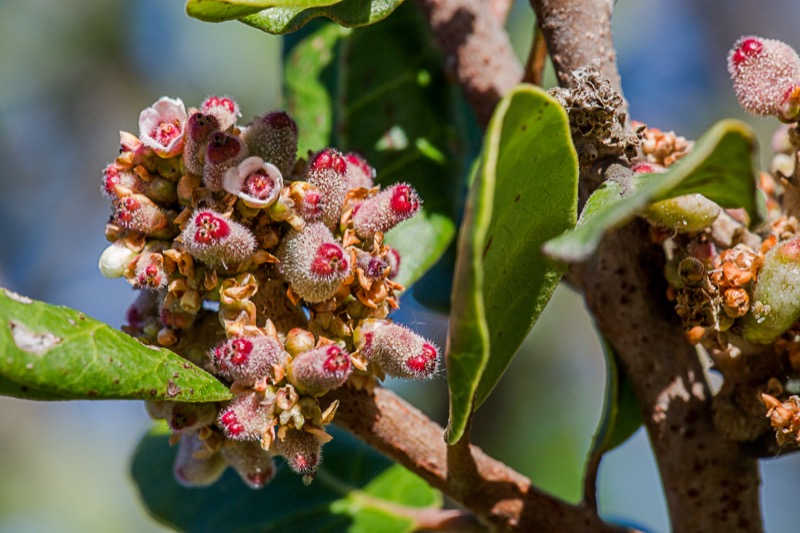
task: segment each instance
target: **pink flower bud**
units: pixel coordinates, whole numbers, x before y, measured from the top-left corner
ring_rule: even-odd
[[[203,169],[205,162],[205,151],[211,135],[219,131],[220,128],[218,120],[212,115],[200,113],[195,113],[188,118],[184,146],[184,164],[187,170],[191,173],[199,176],[203,176]]]
[[[164,257],[159,253],[144,253],[137,258],[135,268],[135,276],[131,283],[137,288],[140,289],[159,290],[165,288],[168,282],[168,277],[164,269]]]
[[[208,454],[204,442],[199,439],[196,434],[187,434],[182,436],[173,469],[176,480],[185,487],[198,487],[209,486],[219,479],[227,466],[226,462],[219,453]]]
[[[204,101],[201,106],[202,113],[214,116],[218,122],[220,130],[225,131],[232,127],[235,123],[237,118],[241,117],[241,113],[238,104],[229,97],[209,96]]]
[[[344,155],[347,165],[346,170],[348,181],[348,189],[364,188],[369,189],[374,186],[375,169],[369,165],[365,159],[357,153],[352,152]]]
[[[378,257],[372,255],[357,248],[356,263],[357,268],[360,269],[366,279],[372,281],[383,279],[385,271],[390,264]]]
[[[224,191],[223,182],[225,174],[229,169],[234,168],[245,159],[247,153],[245,145],[238,137],[221,132],[215,132],[211,136],[207,145],[205,155],[205,165],[203,169],[203,182],[208,189],[214,192]]]
[[[139,194],[134,194],[120,199],[116,204],[114,216],[114,221],[122,228],[131,231],[136,231],[149,236],[156,234],[168,227],[168,218],[165,212],[154,203],[146,196]]]
[[[365,239],[371,238],[378,232],[386,232],[401,222],[413,216],[418,211],[421,201],[415,190],[409,184],[401,183],[393,185],[376,195],[366,200],[358,206],[353,215],[353,224],[358,236]]]
[[[302,232],[291,230],[284,239],[278,255],[281,262],[279,266],[284,277],[291,285],[293,290],[302,298],[311,303],[321,302],[332,297],[348,274],[348,262],[342,248],[325,225],[318,223],[307,225]]]
[[[298,355],[292,360],[287,369],[287,378],[301,394],[316,396],[322,395],[333,389],[340,387],[346,382],[352,372],[352,368],[348,354],[335,345],[329,345],[316,348]]]
[[[799,95],[795,95],[793,90],[800,84],[800,59],[794,49],[780,41],[752,36],[739,38],[728,56],[728,70],[732,78],[736,95],[741,106],[750,113],[763,116],[775,116],[787,122],[795,121],[800,110],[798,103]]]
[[[112,163],[105,167],[103,174],[103,178],[101,190],[104,196],[110,199],[115,199],[119,197],[115,187],[120,186],[134,193],[140,193],[145,192],[146,188],[139,177],[132,172],[121,169]]]
[[[182,233],[184,244],[188,252],[193,256],[213,268],[227,268],[235,265],[251,257],[255,250],[256,244],[254,236],[246,227],[234,221],[224,218],[221,214],[208,210],[201,210],[194,213]]]
[[[398,275],[401,262],[401,257],[399,253],[396,249],[390,247],[387,256],[386,254],[386,259],[388,263],[391,268],[389,275],[389,279],[394,279]]]
[[[279,439],[275,440],[275,450],[277,454],[285,458],[289,466],[295,473],[311,477],[315,475],[317,468],[321,461],[321,450],[322,444],[318,438],[314,435],[305,431],[290,428],[286,432],[283,440]]]
[[[315,186],[303,181],[295,181],[290,186],[290,196],[294,204],[294,210],[306,223],[310,224],[322,221],[324,203],[320,192]]]
[[[347,164],[341,153],[336,150],[328,148],[321,151],[314,155],[310,161],[306,170],[307,174],[307,182],[317,188],[320,194],[322,202],[322,219],[326,226],[333,228],[339,224],[341,213],[348,188]]]
[[[262,448],[259,442],[231,442],[222,448],[221,453],[230,466],[234,468],[246,484],[253,489],[263,488],[272,478],[274,474],[274,466],[271,454]]]
[[[365,358],[371,362],[376,362],[387,375],[409,379],[424,379],[432,376],[437,370],[439,351],[437,346],[404,326],[380,320],[366,320],[357,330],[354,336],[354,341],[357,348]]]
[[[167,410],[163,417],[173,431],[184,432],[193,431],[213,424],[217,416],[217,409],[216,404],[212,403],[166,402]]]
[[[140,138],[143,144],[153,149],[156,154],[163,158],[172,157],[179,154],[183,148],[183,135],[187,116],[183,102],[179,99],[173,99],[162,97],[150,107],[142,111],[139,118]]]
[[[230,168],[226,173],[223,186],[226,191],[236,195],[250,208],[263,208],[268,207],[277,200],[283,186],[283,178],[278,168],[258,157],[253,156],[245,159],[236,168]]]
[[[631,171],[638,174],[653,173],[661,173],[666,172],[666,168],[662,166],[655,163],[645,162],[640,162],[635,164],[631,167]]]
[[[243,133],[243,138],[250,152],[255,155],[276,166],[283,175],[290,176],[296,161],[298,134],[296,122],[286,113],[277,111],[268,113],[255,119]]]
[[[288,355],[278,341],[267,335],[250,337],[234,337],[219,344],[211,351],[211,359],[217,374],[227,380],[246,386],[250,386],[260,379],[273,375],[273,365],[283,366],[288,361]]]
[[[272,417],[272,402],[264,401],[263,394],[256,392],[248,392],[235,397],[228,405],[220,411],[216,420],[228,439],[240,441],[251,441],[260,440]]]

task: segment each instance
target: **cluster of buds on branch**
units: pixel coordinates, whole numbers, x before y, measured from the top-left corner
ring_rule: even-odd
[[[285,112],[270,112],[239,127],[240,108],[231,98],[211,96],[198,108],[186,109],[180,100],[163,97],[140,114],[138,136],[122,131],[120,155],[104,169],[102,192],[112,201],[113,213],[104,233],[111,244],[100,257],[100,270],[108,277],[123,277],[141,293],[128,311],[126,331],[147,343],[167,347],[228,383],[234,398],[226,403],[147,402],[150,416],[166,420],[180,446],[174,470],[178,480],[189,487],[211,484],[230,464],[253,489],[264,486],[273,475],[273,456],[283,456],[290,468],[310,482],[320,462],[322,445],[330,438],[324,428],[335,416],[337,401],[322,410],[318,398],[341,386],[372,387],[386,376],[425,380],[437,372],[439,349],[431,342],[386,317],[398,307],[397,292],[404,288],[393,280],[400,267],[400,255],[384,242],[384,233],[417,213],[422,202],[413,187],[402,182],[382,189],[374,183],[375,171],[358,153],[343,154],[330,147],[298,159],[296,122]]]

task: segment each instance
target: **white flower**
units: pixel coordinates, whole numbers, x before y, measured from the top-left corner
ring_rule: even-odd
[[[100,257],[98,266],[103,276],[111,279],[123,276],[125,269],[138,254],[127,247],[122,240],[117,240],[105,249]]]
[[[277,199],[283,186],[283,180],[282,175],[278,168],[270,163],[266,163],[262,158],[253,156],[246,158],[235,168],[231,168],[226,173],[223,186],[225,190],[240,197],[246,205],[253,208],[264,208],[273,204]]]

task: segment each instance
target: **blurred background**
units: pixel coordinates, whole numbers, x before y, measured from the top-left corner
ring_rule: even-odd
[[[162,95],[182,98],[189,105],[198,105],[207,94],[229,94],[237,99],[246,118],[280,106],[280,40],[234,22],[215,25],[188,19],[181,0],[94,1],[0,0],[0,285],[44,301],[72,307],[117,326],[134,294],[123,280],[105,280],[97,270],[97,258],[106,245],[102,232],[110,211],[99,191],[101,169],[116,156],[119,129],[136,132],[138,113]],[[129,455],[150,423],[140,402],[31,403],[0,397],[0,532],[163,531],[143,513],[127,473]],[[765,147],[776,122],[745,116],[735,103],[726,74],[725,55],[737,36],[749,33],[778,38],[800,48],[796,22],[800,17],[800,6],[788,0],[759,3],[757,11],[749,0],[618,0],[614,30],[625,91],[634,118],[693,139],[720,117],[740,117],[755,127]],[[580,498],[580,472],[602,405],[604,365],[592,325],[580,299],[569,289],[561,286],[496,391],[479,412],[474,433],[480,446],[532,478],[540,487],[574,502]],[[666,510],[646,435],[642,431],[604,459],[600,477],[600,506],[604,515],[656,532],[668,531]],[[764,513],[768,531],[788,531],[796,525],[793,502],[800,470],[798,455],[762,461]],[[446,384],[443,378],[423,384],[392,383],[398,391],[443,424],[446,418]],[[444,346],[446,321],[407,298],[396,318],[425,332]],[[534,19],[527,2],[518,2],[509,20],[514,43],[524,60]]]

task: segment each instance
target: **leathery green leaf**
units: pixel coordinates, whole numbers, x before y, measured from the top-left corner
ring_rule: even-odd
[[[352,28],[372,25],[386,18],[401,4],[403,0],[343,0],[332,5],[317,7],[273,7],[248,15],[238,18],[241,22],[271,34],[286,34],[299,30],[310,21],[318,17],[326,17],[342,27]]]
[[[313,483],[306,488],[299,477],[284,466],[263,490],[252,490],[230,469],[211,487],[186,489],[175,481],[171,470],[177,448],[168,446],[168,435],[150,433],[143,438],[134,455],[131,470],[146,509],[154,518],[177,529],[187,531],[340,531],[359,532],[375,531],[404,533],[417,530],[419,513],[442,505],[442,495],[402,466],[394,464],[345,432],[331,427],[334,439],[325,445],[323,462]]]
[[[561,276],[539,252],[543,243],[574,225],[577,207],[577,157],[571,142],[566,114],[556,101],[534,86],[520,85],[500,102],[487,129],[480,161],[475,174],[460,235],[448,345],[447,364],[451,403],[447,441],[453,443],[461,438],[472,411],[484,401],[497,383],[546,304]]]
[[[36,400],[111,399],[149,399],[191,402],[221,401],[231,398],[228,388],[211,375],[167,349],[146,346],[126,334],[72,309],[31,300],[5,289],[0,290],[0,394]]]
[[[342,0],[210,0],[188,0],[186,4],[186,11],[189,16],[208,22],[219,22],[232,20],[259,12],[267,8],[275,7],[292,8],[304,8],[323,7],[337,3]]]
[[[548,242],[544,249],[547,255],[560,261],[575,262],[586,260],[596,249],[605,233],[623,224],[650,203],[688,194],[698,193],[726,208],[744,208],[748,214],[751,227],[756,227],[764,221],[765,208],[757,190],[757,142],[754,134],[746,124],[735,120],[724,120],[717,123],[698,140],[690,153],[669,168],[665,173],[636,175],[631,193],[625,194],[620,184],[608,182],[590,197],[587,207],[575,229]]]

